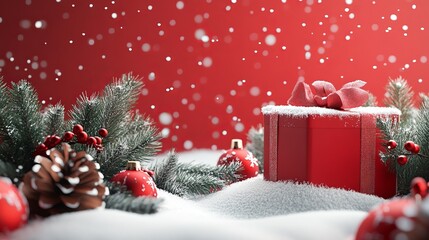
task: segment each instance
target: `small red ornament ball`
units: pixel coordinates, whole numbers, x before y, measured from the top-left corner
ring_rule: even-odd
[[[77,124],[73,126],[73,130],[72,130],[74,134],[78,135],[78,134],[83,132],[84,129],[82,125],[78,124]]]
[[[98,132],[100,136],[104,138],[107,137],[108,133],[107,129],[103,128],[100,128]]]
[[[97,141],[95,137],[89,137],[87,141],[87,144],[90,146],[95,146],[97,143]]]
[[[396,141],[394,140],[389,140],[387,144],[388,148],[391,149],[395,149],[397,146],[398,145]]]
[[[77,141],[80,143],[86,143],[88,139],[88,134],[84,131],[80,132],[82,133],[77,134]]]
[[[134,196],[138,197],[143,196],[152,197],[157,198],[157,189],[155,183],[149,173],[141,169],[139,161],[129,161],[127,164],[127,169],[120,172],[113,176],[112,180],[110,181],[118,184],[125,185],[129,191],[131,191]]]
[[[62,139],[67,142],[72,140],[75,134],[73,132],[69,131],[65,132]]]
[[[420,151],[420,147],[417,143],[416,145],[415,143],[414,148],[411,152],[414,154],[418,154]]]
[[[428,186],[425,180],[426,179],[424,179],[420,177],[417,177],[413,179],[411,183],[411,194],[414,196],[418,194],[423,198],[426,197],[428,189]]]
[[[404,155],[399,155],[401,156],[398,156],[397,160],[398,164],[402,166],[404,165],[408,162],[408,158]]]
[[[254,177],[258,175],[259,171],[259,167],[258,160],[254,157],[252,153],[243,148],[242,140],[238,139],[232,139],[231,145],[231,149],[228,150],[220,156],[217,165],[221,165],[230,164],[233,162],[240,162],[242,165],[242,169],[238,172],[236,172],[242,176],[237,180],[239,181]]]
[[[28,219],[29,210],[27,201],[25,197],[21,193],[12,183],[8,178],[4,178],[0,177],[0,233],[6,233],[17,229],[24,225]]]
[[[96,140],[96,145],[101,145],[102,143],[102,139],[100,137],[96,136],[94,137]]]
[[[415,143],[412,141],[408,141],[404,144],[404,148],[408,151],[413,152],[415,147]]]

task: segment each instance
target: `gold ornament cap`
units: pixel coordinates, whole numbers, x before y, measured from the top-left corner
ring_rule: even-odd
[[[126,170],[133,170],[140,171],[142,169],[141,166],[140,162],[138,161],[128,161],[126,166]]]
[[[243,143],[241,139],[232,139],[231,142],[231,149],[243,149]]]

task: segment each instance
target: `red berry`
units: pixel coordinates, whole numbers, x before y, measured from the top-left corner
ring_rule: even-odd
[[[77,139],[79,143],[86,143],[88,139],[88,134],[84,131],[80,132],[82,133],[77,134]]]
[[[108,133],[107,129],[103,128],[100,128],[98,132],[100,136],[104,138],[107,137]]]
[[[87,145],[91,146],[95,146],[97,142],[96,138],[94,137],[89,137],[87,141]]]
[[[411,183],[411,192],[414,196],[418,194],[419,194],[423,199],[427,194],[428,187],[426,182],[425,179],[424,179],[420,177],[417,177],[413,179]]]
[[[417,144],[415,144],[414,148],[411,152],[414,154],[418,154],[420,150],[420,146]]]
[[[73,133],[77,135],[80,133],[82,133],[84,129],[82,125],[78,124],[74,125],[73,129]]]
[[[404,148],[408,151],[412,152],[413,151],[415,147],[415,143],[412,141],[408,141],[404,144]]]
[[[51,139],[50,141],[51,137],[51,135],[47,135],[49,136],[46,136],[43,143],[45,144],[45,145],[50,143]]]
[[[406,164],[408,161],[407,157],[405,155],[401,155],[399,156],[398,156],[397,160],[398,164],[402,166]]]
[[[64,133],[63,137],[63,141],[66,141],[67,142],[72,140],[75,134],[73,132],[69,131],[68,131]]]
[[[48,150],[48,148],[45,144],[41,143],[43,144],[39,144],[36,148],[36,153],[43,153]]]
[[[96,142],[97,145],[101,145],[102,143],[102,138],[101,138],[97,136],[95,136]]]
[[[389,140],[387,144],[388,148],[391,149],[395,149],[397,146],[397,142],[394,140]]]
[[[51,137],[51,142],[53,146],[54,147],[62,142],[61,138],[58,136],[55,135]]]

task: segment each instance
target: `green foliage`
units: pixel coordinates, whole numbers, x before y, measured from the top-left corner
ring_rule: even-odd
[[[158,133],[151,120],[147,118],[145,119],[140,116],[136,116],[134,119],[128,118],[130,121],[124,122],[121,131],[124,133],[114,141],[109,142],[104,145],[105,150],[98,154],[97,153],[96,160],[100,165],[103,172],[107,178],[111,178],[116,173],[123,169],[129,160],[136,160],[142,162],[142,165],[147,164],[151,157],[155,155],[161,146],[159,141],[161,137]]]
[[[413,103],[413,99],[414,93],[411,88],[408,84],[406,80],[401,77],[394,79],[390,79],[386,87],[386,92],[384,102],[387,107],[395,107],[401,111],[401,124],[406,124],[412,119],[414,110]]]
[[[19,182],[24,174],[33,167],[34,152],[38,144],[42,143],[46,135],[57,135],[61,137],[65,130],[71,130],[74,124],[81,124],[89,135],[93,136],[98,135],[98,130],[103,127],[109,130],[109,136],[103,139],[104,152],[98,152],[94,149],[82,144],[74,144],[73,147],[77,150],[84,150],[91,154],[100,165],[100,171],[109,179],[116,173],[122,170],[128,160],[134,160],[146,162],[158,152],[160,147],[160,136],[150,119],[142,116],[136,111],[132,110],[137,100],[143,85],[140,79],[129,74],[106,86],[102,94],[95,94],[90,97],[83,93],[69,113],[69,121],[64,120],[64,107],[59,104],[54,106],[50,105],[42,112],[36,92],[29,82],[23,81],[11,84],[12,88],[7,88],[6,84],[0,78],[0,176],[6,176]],[[149,213],[154,212],[161,201],[152,199],[140,198],[135,198],[126,192],[116,191],[106,200],[106,204],[111,208],[143,213]]]
[[[122,186],[117,186],[113,184],[108,184],[110,191],[110,195],[106,196],[105,202],[107,209],[115,209],[130,212],[142,214],[151,214],[157,212],[159,206],[163,201],[163,199],[147,197],[137,197],[133,196],[130,192],[126,191]]]
[[[264,129],[261,125],[256,128],[252,127],[249,131],[247,135],[247,140],[246,149],[252,153],[258,161],[259,167],[259,172],[262,173],[264,172]]]
[[[394,80],[390,80],[386,88],[387,92],[385,101],[386,105],[396,107],[402,111],[400,122],[396,122],[389,119],[379,120],[377,125],[380,129],[382,134],[381,138],[384,140],[383,149],[380,153],[382,161],[388,164],[389,168],[397,173],[397,179],[398,193],[402,195],[409,193],[410,184],[413,178],[418,176],[429,180],[429,157],[429,147],[429,98],[423,94],[420,95],[422,101],[420,109],[415,109],[412,97],[414,94],[404,78],[400,77]],[[413,154],[405,150],[403,146],[408,141],[412,141],[421,146],[420,154]],[[407,155],[408,161],[405,165],[401,165],[396,162],[399,155]],[[389,149],[386,143],[390,140],[397,141],[398,147],[394,149]]]
[[[152,166],[155,173],[154,180],[158,188],[183,197],[189,197],[208,194],[221,189],[228,184],[237,180],[240,176],[235,173],[240,169],[241,165],[240,163],[234,163],[229,165],[219,166],[212,166],[200,164],[186,163],[179,163],[176,153],[171,152],[167,159]]]
[[[42,125],[45,127],[44,132],[48,135],[62,135],[65,130],[64,111],[64,107],[59,104],[53,105],[55,106],[50,105],[44,110],[44,114],[43,117],[44,121]]]
[[[44,130],[42,125],[43,117],[40,111],[41,106],[38,100],[37,94],[34,88],[26,81],[21,81],[17,83],[13,83],[11,88],[7,89],[3,81],[0,81],[0,137],[2,142],[0,145],[0,160],[3,166],[13,166],[16,170],[16,175],[10,176],[11,172],[5,168],[0,170],[5,176],[21,178],[25,172],[31,169],[33,165],[33,153],[37,145],[43,138],[44,134]]]

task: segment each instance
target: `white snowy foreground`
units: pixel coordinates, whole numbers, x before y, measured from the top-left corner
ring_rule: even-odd
[[[73,213],[63,214],[32,222],[11,234],[9,239],[68,239],[72,240],[81,239],[182,239],[267,239],[345,239],[352,240],[355,232],[360,223],[371,208],[384,200],[377,197],[339,189],[332,189],[288,182],[265,182],[261,176],[233,184],[222,190],[201,198],[192,200],[181,198],[161,190],[157,191],[164,200],[157,214],[142,215],[113,210],[100,209]],[[200,150],[179,154],[180,161],[188,161],[205,162],[209,164],[214,164],[220,155],[220,151],[209,151]]]

